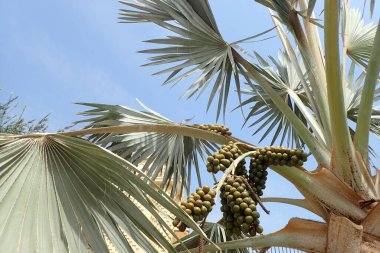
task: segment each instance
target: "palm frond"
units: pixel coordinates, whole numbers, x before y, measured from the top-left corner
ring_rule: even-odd
[[[347,114],[347,118],[356,123],[358,122],[359,110],[364,81],[365,77],[365,73],[363,72],[355,78],[355,64],[356,63],[352,62],[350,68],[346,84],[345,95],[345,102]],[[378,137],[380,138],[380,105],[374,105],[372,109],[371,117],[370,122],[370,131]],[[369,146],[369,154],[371,155],[370,161],[373,165],[373,160],[377,158],[376,150]],[[380,90],[379,88],[375,90],[374,102],[380,101]],[[355,136],[355,130],[350,128],[351,137]]]
[[[258,133],[265,130],[261,137],[260,142],[272,132],[273,136],[271,142],[272,146],[277,140],[281,146],[284,142],[288,146],[295,146],[299,147],[304,144],[290,123],[265,92],[259,84],[251,84],[251,90],[243,90],[243,93],[249,96],[249,98],[242,102],[242,106],[251,105],[250,112],[246,118],[245,124],[251,119],[255,120],[249,127],[256,126],[258,127],[254,134]],[[300,79],[294,66],[286,53],[279,53],[278,60],[277,62],[273,57],[271,60],[275,67],[275,69],[266,61],[256,53],[256,57],[260,63],[257,67],[270,83],[273,89],[277,91],[278,93],[299,118],[307,125],[307,122],[299,107],[294,103],[289,95],[290,90],[294,92],[302,101],[308,107],[308,101]]]
[[[371,55],[373,45],[377,27],[375,24],[371,23],[365,24],[361,13],[358,9],[352,8],[347,8],[343,16],[342,25],[342,29],[346,35],[346,39],[347,55],[353,60],[361,65],[366,68],[369,59]]]
[[[216,120],[218,120],[221,112],[225,115],[226,107],[231,84],[231,80],[235,80],[236,88],[239,99],[241,101],[240,83],[238,71],[238,67],[233,58],[231,48],[238,46],[227,43],[222,37],[217,27],[213,14],[207,1],[196,1],[192,0],[182,1],[168,0],[162,1],[140,0],[135,0],[134,3],[126,2],[121,2],[135,10],[121,10],[121,19],[125,22],[152,22],[174,33],[175,35],[160,39],[147,40],[146,42],[166,46],[159,48],[140,51],[143,53],[156,54],[158,55],[150,58],[151,62],[144,65],[146,66],[168,64],[174,65],[155,74],[160,74],[171,73],[163,84],[175,84],[187,77],[196,73],[200,73],[183,95],[183,97],[190,98],[197,94],[198,98],[210,85],[211,92],[207,107],[207,111],[218,94],[217,111]]]
[[[100,147],[80,138],[68,137],[57,134],[38,134],[31,136],[1,136],[0,159],[0,252],[108,252],[106,237],[119,252],[134,252],[130,244],[125,238],[125,234],[136,242],[146,252],[158,252],[156,245],[170,252],[175,252],[170,242],[164,235],[163,231],[172,231],[160,215],[163,211],[151,201],[160,203],[161,208],[178,217],[198,232],[203,233],[189,216],[183,212],[175,202],[161,190],[146,183],[147,178],[131,163]],[[139,206],[145,208],[160,225],[154,224],[151,219],[144,215]]]
[[[352,63],[349,71],[348,76],[345,93],[345,101],[347,113],[347,117],[354,122],[357,123],[359,109],[361,97],[361,93],[363,88],[363,84],[365,77],[365,73],[363,72],[355,79],[355,65]],[[375,89],[374,105],[372,109],[370,125],[370,131],[380,138],[380,106],[376,103],[380,101],[380,88]]]
[[[203,140],[175,134],[167,134],[151,132],[142,132],[140,133],[115,133],[103,135],[93,135],[89,137],[90,140],[105,147],[136,165],[143,164],[142,169],[153,181],[162,176],[161,187],[166,188],[170,187],[171,196],[178,194],[182,194],[183,188],[189,194],[191,178],[195,173],[198,180],[199,185],[201,185],[201,162],[199,157],[205,160],[207,156],[217,149],[216,144]],[[88,119],[79,121],[76,123],[89,122],[87,128],[141,124],[177,124],[142,104],[144,111],[139,111],[124,106],[86,103],[80,104],[95,108],[80,114],[93,117]]]

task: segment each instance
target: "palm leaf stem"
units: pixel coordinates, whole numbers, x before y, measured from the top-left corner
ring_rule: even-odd
[[[357,126],[356,127],[356,133],[354,139],[354,143],[357,150],[361,155],[368,166],[368,145],[371,116],[375,90],[380,69],[380,21],[379,21],[376,32],[375,39],[373,46],[371,57],[369,61],[367,69],[367,73],[361,95],[361,101],[359,109]]]
[[[305,28],[307,39],[308,37],[309,44],[314,56],[319,69],[321,69],[324,74],[324,60],[321,42],[318,30],[318,26],[317,26],[310,22],[310,18],[314,18],[314,14],[311,12],[309,17],[308,15],[306,19],[303,19],[303,23]],[[299,3],[302,10],[310,9],[309,8],[310,4],[311,0],[308,4],[308,0],[300,0]],[[314,3],[315,5],[315,0]]]
[[[119,133],[142,132],[154,132],[170,134],[175,134],[197,138],[202,139],[221,144],[228,144],[229,141],[235,141],[234,137],[227,137],[208,131],[186,126],[181,125],[165,124],[138,124],[134,125],[105,127],[84,129],[83,130],[73,131],[58,133],[59,135],[68,136],[81,136],[93,134],[99,134],[114,133],[121,132]],[[10,135],[10,136],[3,137],[11,139],[14,138],[36,138],[50,134],[28,134],[30,135],[14,136]]]
[[[268,197],[266,198],[261,198],[261,202],[281,203],[287,204],[295,206],[306,209],[307,210],[314,213],[319,216],[320,215],[313,210],[305,199],[295,199],[279,197]]]
[[[253,65],[243,58],[240,54],[233,50],[233,54],[236,61],[240,63],[252,77],[257,83],[259,83],[264,90],[272,100],[279,110],[284,114],[295,129],[301,138],[309,148],[312,153],[316,158],[319,163],[324,166],[328,165],[330,161],[330,155],[325,145],[316,139],[304,124],[293,112],[280,96],[276,93],[264,77],[257,71]]]
[[[310,252],[325,252],[327,240],[327,224],[308,220],[294,218],[289,221],[287,226],[281,230],[270,234],[260,236],[250,237],[238,240],[235,240],[217,244],[218,247],[223,250],[242,248],[250,248],[259,249],[274,246],[286,247],[293,248]],[[207,252],[212,252],[217,251],[216,246],[210,245],[206,245],[204,249]],[[198,248],[194,248],[189,251],[193,253],[198,252]],[[180,253],[190,252],[188,251],[182,251]]]
[[[318,110],[322,119],[322,123],[327,135],[327,139],[330,139],[331,133],[330,119],[328,107],[327,92],[327,86],[325,72],[322,62],[317,60],[321,57],[319,50],[317,50],[317,47],[311,47],[300,22],[297,12],[293,9],[289,15],[289,21],[292,27],[294,36],[300,49],[301,55],[305,64],[310,71],[308,72],[309,80],[316,98],[318,106]]]
[[[342,53],[342,62],[341,67],[342,71],[341,76],[342,81],[341,83],[343,91],[343,95],[345,98],[346,88],[346,66],[347,48],[347,35],[344,26],[344,30],[342,27],[342,34],[341,32],[342,40],[342,46],[343,44]],[[347,0],[343,0],[343,7],[342,11],[344,12],[344,16],[346,15],[348,4]],[[345,22],[346,17],[345,16],[343,21],[342,19],[342,23]]]
[[[355,221],[361,221],[366,217],[366,212],[360,208],[357,202],[360,198],[356,195],[351,194],[352,190],[349,188],[332,174],[329,170],[325,169],[320,174],[316,173],[312,173],[302,168],[283,166],[271,166],[270,168],[285,178],[297,187],[301,193],[305,192],[310,195],[308,197],[316,200],[322,205]],[[338,187],[341,187],[339,192],[337,191]]]
[[[329,107],[332,132],[333,149],[332,154],[331,167],[335,174],[349,185],[362,194],[366,195],[365,184],[355,181],[355,174],[360,174],[354,151],[352,142],[347,123],[345,104],[343,95],[343,91],[341,83],[339,48],[339,23],[340,1],[333,1],[325,0],[325,48],[327,85]]]
[[[325,143],[325,141],[324,136],[322,130],[317,122],[314,117],[308,110],[308,109],[304,104],[299,97],[292,89],[288,89],[288,93],[291,98],[292,98],[294,102],[298,107],[301,111],[304,116],[305,117],[317,138],[319,140],[323,143]]]

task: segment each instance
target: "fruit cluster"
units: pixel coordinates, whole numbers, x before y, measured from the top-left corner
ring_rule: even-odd
[[[266,181],[268,172],[267,171],[268,166],[274,165],[301,166],[307,159],[307,154],[301,150],[295,149],[288,149],[280,147],[266,147],[259,150],[252,155],[250,163],[249,176],[249,180],[253,190],[256,192],[258,196],[262,196]]]
[[[264,190],[266,186],[265,186],[267,178],[268,173],[267,170],[267,166],[259,165],[261,164],[257,165],[256,164],[254,157],[250,162],[249,179],[249,181],[253,191],[259,196],[263,196],[263,190]]]
[[[212,207],[215,203],[216,190],[210,188],[207,184],[202,188],[197,188],[196,192],[191,193],[187,200],[181,202],[181,207],[186,213],[192,217],[195,222],[202,221],[208,213],[212,211]],[[185,231],[186,225],[177,218],[173,220],[173,226],[177,227],[181,231]]]
[[[307,154],[303,150],[297,149],[288,149],[280,147],[267,147],[260,149],[251,156],[256,161],[254,161],[257,165],[268,166],[273,165],[277,165],[284,166],[282,165],[293,166],[302,166],[307,159]]]
[[[239,237],[242,233],[249,234],[254,237],[257,233],[263,233],[263,228],[259,224],[259,219],[260,215],[256,209],[256,204],[252,198],[241,178],[229,176],[226,181],[222,186],[220,195],[221,197],[221,203],[222,205],[221,210],[223,213],[223,222],[226,229],[226,235],[229,236],[235,235]]]
[[[231,131],[228,130],[230,129],[224,126],[225,125],[215,124],[195,124],[191,126],[201,129],[209,131],[220,134],[226,136],[230,136],[232,135]]]
[[[235,159],[241,155],[242,155],[242,151],[232,142],[229,142],[228,145],[222,145],[222,148],[217,152],[215,152],[213,156],[209,156],[207,159],[207,163],[206,167],[208,172],[216,173],[220,171],[224,171],[232,164]],[[245,163],[244,159],[243,161],[238,164],[235,170],[236,173],[241,174],[246,174]]]

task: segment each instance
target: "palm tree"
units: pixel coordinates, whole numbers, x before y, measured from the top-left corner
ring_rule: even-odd
[[[379,80],[380,60],[380,26],[364,23],[360,11],[350,7],[348,1],[325,1],[323,25],[314,18],[313,12],[316,1],[256,0],[267,7],[284,48],[277,59],[271,58],[271,64],[257,53],[253,57],[239,45],[243,42],[260,36],[266,32],[231,43],[226,42],[219,31],[208,1],[137,0],[122,3],[128,8],[121,11],[121,20],[125,22],[151,22],[171,31],[175,35],[147,41],[164,47],[142,51],[155,55],[147,65],[171,64],[157,74],[170,73],[164,84],[175,83],[197,72],[200,74],[184,95],[190,97],[204,93],[208,86],[212,86],[208,106],[217,98],[217,118],[224,117],[233,79],[239,100],[239,107],[251,110],[244,122],[252,120],[258,134],[269,124],[262,138],[273,132],[272,143],[308,149],[319,165],[312,171],[302,168],[302,163],[270,164],[270,168],[292,183],[305,199],[269,198],[260,200],[256,195],[258,190],[250,192],[257,202],[274,201],[302,207],[320,216],[324,222],[294,218],[280,231],[266,235],[237,237],[226,236],[227,230],[217,224],[208,224],[206,234],[192,218],[161,189],[152,183],[159,173],[163,173],[162,188],[166,188],[172,182],[171,195],[190,191],[191,173],[195,169],[200,180],[200,158],[204,160],[222,145],[232,144],[239,148],[242,152],[225,171],[215,187],[216,192],[222,190],[228,177],[246,157],[253,157],[264,149],[221,132],[211,132],[207,128],[191,125],[187,121],[176,123],[142,104],[143,110],[139,111],[128,107],[86,103],[91,109],[82,114],[92,117],[81,121],[89,124],[82,130],[53,134],[5,135],[0,138],[0,249],[6,252],[33,251],[106,252],[105,236],[122,252],[133,251],[121,232],[127,231],[149,252],[155,252],[152,245],[157,244],[170,252],[177,251],[149,221],[142,216],[132,199],[139,202],[160,221],[159,208],[151,205],[153,200],[194,230],[200,239],[206,238],[205,251],[254,248],[264,250],[273,246],[287,247],[312,252],[374,252],[380,250],[380,204],[380,174],[377,169],[371,169],[369,133],[379,136],[379,108],[375,103],[379,98],[376,86]],[[192,246],[193,240],[187,238],[177,250]],[[134,165],[146,161],[142,171]],[[170,233],[171,228],[163,223],[164,229]],[[324,47],[319,39],[323,31]],[[189,252],[197,252],[199,248],[192,248]],[[372,13],[374,4],[371,0]]]

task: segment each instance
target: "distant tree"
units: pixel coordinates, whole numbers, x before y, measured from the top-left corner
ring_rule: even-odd
[[[21,134],[31,133],[36,132],[43,132],[47,129],[48,114],[39,120],[35,119],[29,120],[25,119],[24,115],[25,109],[26,111],[26,106],[23,107],[21,111],[19,109],[18,96],[12,96],[12,94],[4,104],[1,100],[0,103],[0,133]]]

